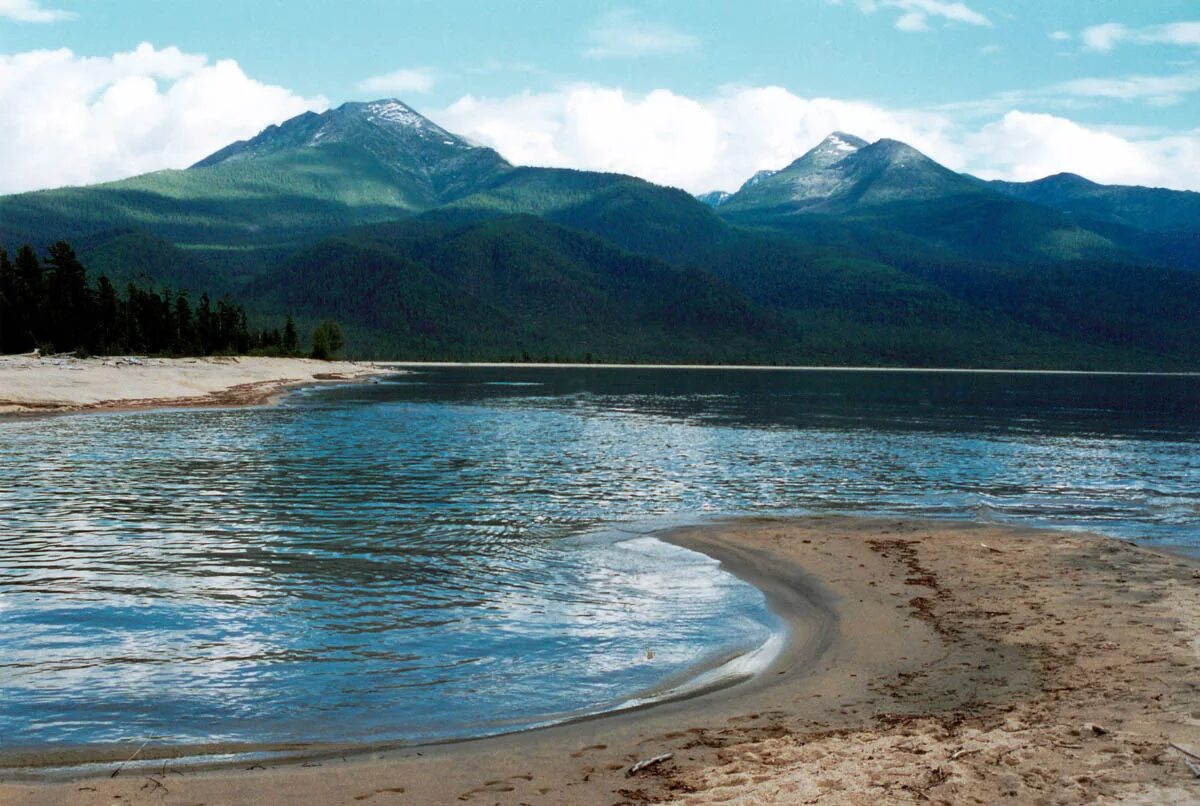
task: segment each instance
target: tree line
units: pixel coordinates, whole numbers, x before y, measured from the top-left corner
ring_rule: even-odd
[[[226,294],[214,302],[206,292],[194,304],[187,291],[157,290],[131,283],[120,293],[105,275],[100,276],[93,287],[88,281],[86,269],[69,244],[61,241],[51,245],[44,260],[28,245],[21,247],[12,258],[0,247],[0,353],[23,353],[37,349],[44,353],[67,352],[96,355],[137,354],[187,356],[245,354],[301,356],[300,337],[290,314],[283,328],[250,330],[245,309]],[[343,345],[340,329],[335,322],[324,322],[314,330],[312,357],[330,359]]]

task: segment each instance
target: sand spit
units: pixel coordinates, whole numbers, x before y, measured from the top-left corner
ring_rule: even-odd
[[[117,410],[177,406],[220,406],[259,405],[271,402],[289,388],[323,382],[353,380],[388,371],[371,364],[291,358],[239,357],[185,358],[178,359],[125,357],[80,359],[25,356],[0,356],[0,414],[56,413],[95,410]]]
[[[794,632],[789,648],[753,681],[692,699],[528,733],[438,746],[334,752],[206,770],[185,769],[170,762],[54,782],[0,782],[0,803],[45,804],[144,803],[321,803],[753,804],[1198,802],[1200,780],[1184,761],[1200,748],[1200,572],[1193,563],[1101,537],[990,525],[823,517],[743,520],[673,531],[664,538],[717,557],[732,571],[761,587]],[[659,758],[630,776],[631,765]]]

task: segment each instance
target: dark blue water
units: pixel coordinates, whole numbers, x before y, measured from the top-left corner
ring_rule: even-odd
[[[425,370],[378,384],[304,391],[275,409],[142,412],[0,422],[0,743],[6,746],[117,741],[247,741],[423,739],[504,730],[617,706],[764,644],[775,626],[760,595],[706,558],[636,534],[673,520],[738,513],[833,511],[1012,521],[1104,532],[1158,546],[1200,550],[1200,378],[1056,375],[478,368]]]

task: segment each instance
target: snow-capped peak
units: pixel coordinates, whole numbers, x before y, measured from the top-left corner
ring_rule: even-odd
[[[429,121],[401,102],[393,100],[370,102],[366,107],[367,119],[373,122],[382,121],[409,127],[424,129],[431,125]]]
[[[817,146],[818,151],[847,155],[855,152],[867,145],[865,140],[839,131],[831,133]]]
[[[828,145],[838,151],[846,153],[854,152],[858,149],[836,134],[831,136],[827,142]]]

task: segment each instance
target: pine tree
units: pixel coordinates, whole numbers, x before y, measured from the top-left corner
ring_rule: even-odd
[[[197,322],[197,334],[201,354],[208,355],[214,352],[217,338],[216,325],[211,307],[211,300],[206,292],[201,296],[196,318]]]
[[[15,269],[6,251],[0,247],[0,354],[16,351],[17,333],[16,327],[19,311],[16,304],[17,278]]]
[[[216,352],[245,353],[262,347],[278,352],[284,339],[278,329],[251,335],[245,309],[226,294],[214,310],[210,298],[204,294],[194,310],[185,291],[143,289],[134,283],[126,285],[124,300],[107,277],[99,277],[94,291],[87,282],[86,270],[68,243],[59,242],[50,247],[44,267],[33,248],[24,245],[13,260],[0,248],[0,352],[22,352],[41,344],[57,350],[84,349],[97,354],[111,354],[116,351],[142,352],[150,354],[205,355]],[[341,345],[340,331],[325,340],[336,349]],[[294,325],[289,319],[293,343],[297,342]]]
[[[285,355],[295,355],[299,353],[299,339],[293,318],[290,313],[287,317],[284,331],[282,339],[282,350]]]
[[[92,335],[92,350],[97,353],[110,354],[115,351],[127,349],[124,340],[124,330],[122,320],[122,306],[115,288],[106,276],[101,275],[97,281],[96,304],[96,326]]]
[[[343,339],[340,327],[337,323],[331,320],[326,320],[316,327],[313,333],[312,342],[313,346],[311,357],[323,360],[330,360],[343,346]]]
[[[45,317],[46,337],[50,340],[58,351],[76,349],[84,344],[93,324],[93,310],[91,294],[86,279],[86,270],[69,244],[59,241],[50,247],[46,265],[49,270],[46,280]]]
[[[42,266],[32,247],[25,245],[19,249],[14,264],[16,279],[15,305],[18,315],[16,319],[16,340],[14,349],[18,352],[24,352],[37,346],[37,339],[42,336],[39,325],[44,308],[44,282]]]
[[[186,292],[180,290],[175,299],[175,340],[172,350],[176,353],[182,355],[194,354],[198,348],[198,342],[196,326]]]

